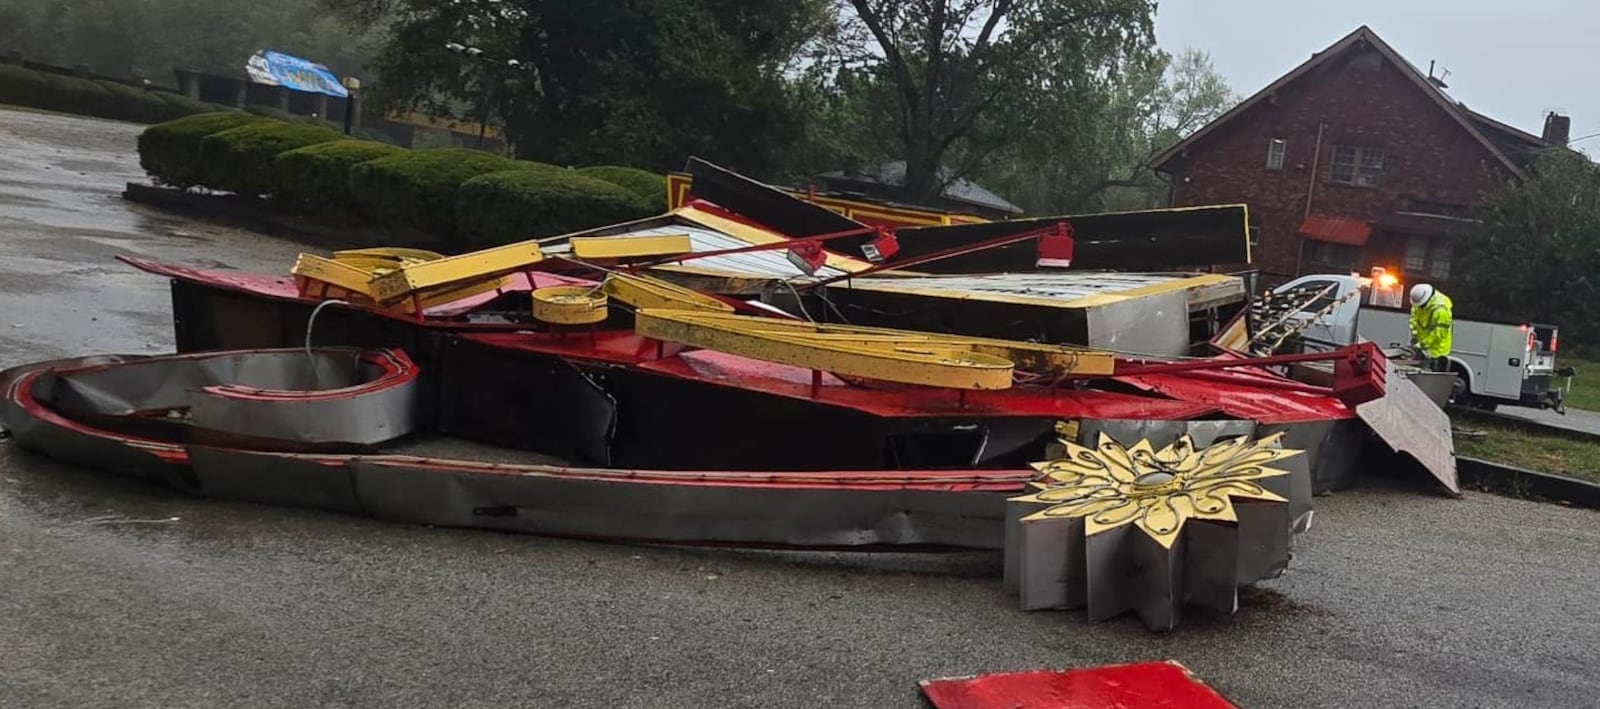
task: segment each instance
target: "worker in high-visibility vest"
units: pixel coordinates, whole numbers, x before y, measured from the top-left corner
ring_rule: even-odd
[[[1412,338],[1417,347],[1426,358],[1429,370],[1441,372],[1449,371],[1448,356],[1451,352],[1453,341],[1452,314],[1453,304],[1449,297],[1428,284],[1417,284],[1410,291],[1411,308],[1409,324]]]

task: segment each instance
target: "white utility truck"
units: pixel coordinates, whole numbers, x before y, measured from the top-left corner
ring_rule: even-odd
[[[1565,411],[1565,398],[1573,372],[1569,369],[1556,370],[1557,327],[1532,323],[1504,324],[1455,318],[1449,366],[1457,375],[1450,398],[1453,403],[1492,410],[1501,404]],[[1314,351],[1352,344],[1360,339],[1370,341],[1389,352],[1410,347],[1409,305],[1404,284],[1381,269],[1375,269],[1371,278],[1354,275],[1308,275],[1274,288],[1274,294],[1311,291],[1318,295],[1292,316],[1300,320],[1299,339],[1305,349]],[[1566,380],[1563,387],[1553,385],[1558,378]]]

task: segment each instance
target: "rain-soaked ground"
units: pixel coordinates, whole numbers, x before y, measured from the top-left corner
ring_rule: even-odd
[[[1152,635],[1133,619],[1086,626],[1080,613],[1021,613],[1000,588],[998,555],[868,557],[665,549],[394,525],[340,515],[193,499],[54,464],[0,443],[0,707],[469,706],[918,706],[918,679],[1011,669],[1078,666],[1167,658],[1179,660],[1245,707],[1576,707],[1600,702],[1600,513],[1479,494],[1455,501],[1412,486],[1379,485],[1317,499],[1319,513],[1285,578],[1262,585],[1236,616],[1191,618],[1170,636]],[[133,152],[137,126],[0,110],[0,366],[88,352],[157,352],[171,349],[166,282],[114,263],[118,252],[204,265],[283,271],[300,247],[279,239],[149,211],[119,200],[120,185],[141,175]]]

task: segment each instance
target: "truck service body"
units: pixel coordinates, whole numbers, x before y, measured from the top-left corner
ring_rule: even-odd
[[[1502,404],[1564,410],[1565,390],[1553,385],[1557,377],[1570,377],[1570,373],[1556,370],[1557,327],[1533,323],[1509,324],[1457,318],[1453,319],[1453,348],[1448,358],[1450,369],[1459,376],[1452,395],[1453,402],[1491,409]],[[1409,327],[1410,313],[1403,286],[1392,278],[1366,278],[1354,275],[1303,275],[1275,289],[1278,294],[1299,287],[1335,287],[1300,310],[1300,317],[1310,320],[1299,337],[1307,349],[1325,349],[1365,340],[1387,349],[1408,346],[1412,339]],[[1337,302],[1332,311],[1316,316]],[[1349,297],[1353,291],[1362,291],[1361,296]]]

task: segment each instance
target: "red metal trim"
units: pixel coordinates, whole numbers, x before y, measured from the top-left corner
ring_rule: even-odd
[[[12,402],[26,414],[46,424],[85,435],[119,443],[137,451],[150,455],[163,462],[188,465],[189,460],[187,450],[181,445],[168,441],[120,434],[86,425],[61,415],[37,400],[32,393],[34,383],[45,374],[55,374],[48,366],[23,372],[6,382],[3,392],[4,398]]]
[[[1020,233],[995,238],[973,244],[960,246],[894,262],[881,263],[859,272],[846,274],[803,285],[802,288],[821,287],[840,281],[867,275],[880,271],[904,269],[931,262],[1043,237],[1057,232],[1057,224]]]
[[[201,389],[206,393],[231,399],[262,401],[313,401],[348,398],[364,394],[405,385],[418,379],[421,371],[402,350],[363,350],[359,356],[363,362],[377,366],[381,371],[378,376],[350,387],[312,391],[270,390],[231,384],[213,385]]]

